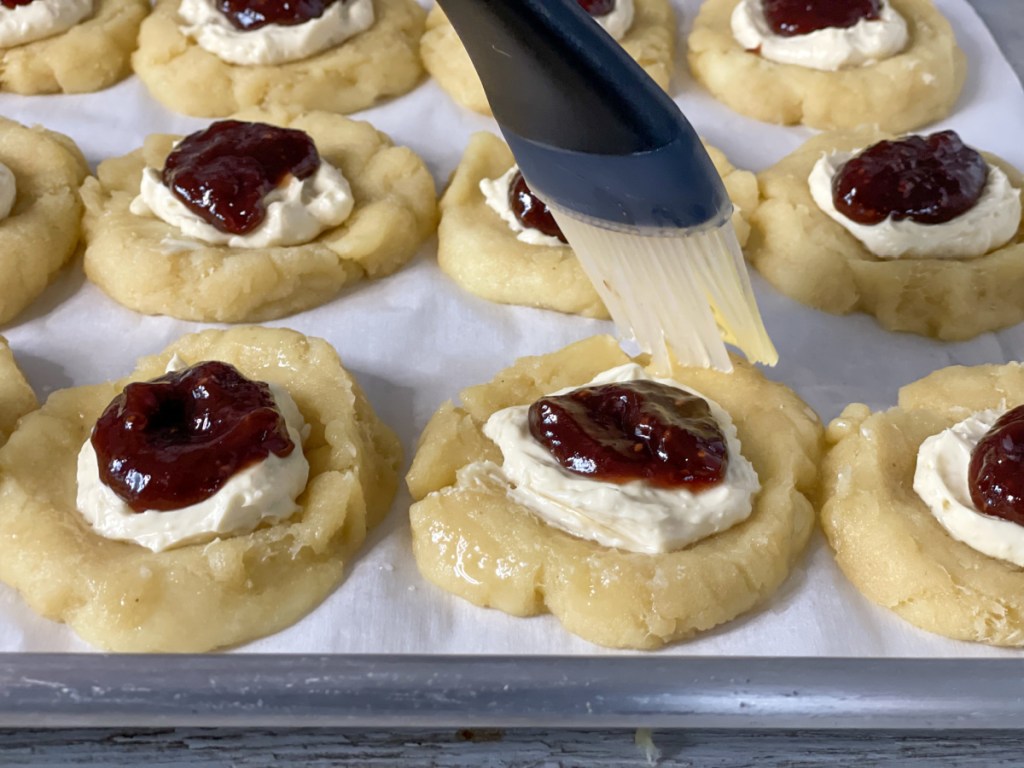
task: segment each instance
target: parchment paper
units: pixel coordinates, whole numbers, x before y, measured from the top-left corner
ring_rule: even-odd
[[[586,336],[611,330],[610,324],[543,311],[495,305],[462,293],[437,269],[431,241],[412,264],[388,279],[359,285],[325,306],[275,323],[329,339],[362,384],[381,417],[399,431],[409,463],[419,433],[436,407],[467,385],[483,382],[518,356],[552,351]],[[344,584],[316,610],[290,629],[239,648],[236,652],[519,654],[612,654],[568,634],[551,615],[522,620],[470,605],[422,581],[411,556],[406,513],[411,500],[402,489],[385,523],[370,535]],[[888,333],[866,316],[835,317],[806,308],[779,295],[754,274],[753,278],[766,323],[780,351],[781,364],[766,374],[793,387],[827,422],[852,400],[877,408],[893,405],[898,387],[945,365],[1003,362],[1024,357],[1024,325],[962,343],[940,343],[910,335]],[[885,656],[1001,656],[1014,652],[955,642],[920,631],[862,598],[836,568],[820,533],[815,534],[804,560],[766,607],[660,654]],[[132,369],[137,356],[154,353],[201,325],[139,315],[114,303],[88,282],[77,265],[67,270],[14,324],[2,329],[37,393],[120,377]],[[93,95],[46,97],[0,96],[0,113],[23,122],[42,124],[75,137],[92,164],[138,146],[149,132],[189,132],[209,122],[175,115],[158,106],[135,77],[106,91]],[[957,129],[968,142],[1024,167],[1024,91],[987,29],[965,0],[936,0],[951,22],[971,65],[967,85],[953,115],[936,127]],[[425,157],[441,188],[456,165],[471,131],[497,129],[492,121],[456,107],[434,82],[426,81],[412,93],[360,115]],[[811,131],[764,124],[736,115],[710,98],[687,74],[682,54],[673,93],[697,129],[740,167],[761,170],[799,145]],[[0,585],[0,651],[90,651],[64,626],[34,616],[12,589]],[[700,0],[676,0],[683,41]]]

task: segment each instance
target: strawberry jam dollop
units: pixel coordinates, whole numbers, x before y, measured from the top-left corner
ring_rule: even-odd
[[[35,0],[0,0],[0,4],[4,7],[12,10],[18,7],[28,5]]]
[[[770,29],[777,35],[784,37],[790,37],[808,34],[826,28],[850,28],[862,20],[878,20],[881,12],[881,0],[761,0],[764,17]]]
[[[90,440],[98,458],[100,480],[136,513],[148,510],[170,511],[208,500],[236,473],[267,458],[271,453],[284,458],[296,448],[268,385],[245,377],[230,364],[215,361],[200,363],[146,382],[130,383],[108,406],[97,421]]]
[[[533,403],[527,412],[531,435],[550,452],[563,468],[573,473],[615,483],[643,480],[662,488],[684,488],[697,492],[718,484],[724,479],[729,459],[726,438],[704,399],[666,384],[643,380],[579,388],[566,394],[545,397]]]
[[[1024,525],[1024,406],[1018,406],[1000,417],[977,445],[972,453],[968,473],[968,485],[975,508],[982,514]]]
[[[216,7],[237,30],[244,31],[254,31],[270,24],[285,26],[295,26],[321,17],[328,8],[336,2],[343,3],[347,0],[216,0]]]
[[[321,159],[312,140],[304,131],[282,128],[266,124],[226,120],[212,123],[209,127],[183,139],[166,158],[161,182],[190,210],[219,231],[243,236],[257,228],[267,216],[264,197],[292,175],[301,181],[319,170]]]
[[[988,178],[988,164],[977,151],[965,145],[954,131],[948,130],[925,137],[911,136],[899,140],[878,142],[850,160],[835,174],[832,184],[833,203],[838,211],[855,222],[870,225],[877,224],[891,217],[894,221],[907,219],[922,224],[938,224],[950,221],[973,207],[981,197]]]
[[[533,194],[526,182],[521,172],[517,171],[509,182],[508,204],[515,217],[524,228],[536,230],[546,235],[556,238],[562,242],[568,243],[565,237],[546,204]]]
[[[589,14],[596,17],[605,16],[613,12],[616,6],[616,0],[578,0],[580,6]]]

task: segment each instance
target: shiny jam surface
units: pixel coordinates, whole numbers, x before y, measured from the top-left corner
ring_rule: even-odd
[[[311,138],[303,132],[264,124],[226,120],[212,123],[209,127],[183,139],[167,157],[162,174],[163,184],[194,213],[220,231],[243,236],[258,227],[267,216],[263,198],[291,175],[302,180],[315,173],[320,165],[320,157]]]
[[[696,492],[720,483],[724,478],[728,463],[727,443],[705,400],[670,386],[650,381],[633,381],[580,388],[567,394],[542,398],[529,407],[528,417],[531,434],[570,472],[615,483],[643,480],[662,488],[684,488]]]
[[[1003,414],[973,450],[969,467],[968,481],[971,497],[976,509],[983,514],[1024,525],[1024,406],[1019,406]]]
[[[567,241],[546,204],[534,195],[528,186],[521,172],[517,171],[509,183],[508,200],[509,206],[516,218],[525,228],[537,230],[546,235],[554,237],[567,244]]]
[[[283,26],[294,26],[322,16],[327,8],[337,2],[346,2],[346,0],[216,0],[216,7],[236,29],[243,31],[251,31],[259,29],[269,24],[275,24]]]
[[[604,16],[610,14],[616,8],[616,0],[578,0],[579,4],[586,12],[592,16]]]
[[[35,0],[0,0],[0,4],[4,7],[12,10],[18,7],[28,5]]]
[[[876,20],[880,17],[881,0],[762,0],[763,14],[768,25],[776,35],[787,37],[803,35],[827,28],[847,28],[853,26],[863,19]]]
[[[234,367],[224,362],[203,362],[150,381],[129,384],[110,404],[97,421],[91,440],[97,455],[101,480],[135,512],[176,510],[210,498],[236,473],[265,459],[271,453],[284,458],[295,449],[267,383],[248,380]]]
[[[880,223],[889,217],[895,220],[909,219],[920,224],[937,224],[949,221],[973,207],[982,195],[988,176],[988,164],[977,151],[965,145],[954,131],[944,131],[926,137],[912,136],[899,140],[879,142],[848,161],[834,176],[832,186],[833,203],[839,212],[856,222],[871,225]]]

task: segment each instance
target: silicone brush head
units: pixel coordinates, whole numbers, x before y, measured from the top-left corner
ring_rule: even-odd
[[[493,112],[531,189],[547,202],[621,331],[651,353],[658,368],[668,370],[671,353],[683,364],[732,368],[722,338],[737,345],[750,359],[774,365],[778,357],[763,327],[730,218],[732,208],[722,182],[695,132],[675,104],[574,0],[438,0],[464,43],[481,78]]]

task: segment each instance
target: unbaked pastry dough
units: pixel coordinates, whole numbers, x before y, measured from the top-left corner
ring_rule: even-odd
[[[85,268],[87,276],[116,301],[142,313],[168,315],[189,320],[231,322],[273,319],[322,304],[336,296],[342,287],[365,277],[382,277],[402,267],[436,225],[437,209],[433,180],[421,159],[406,147],[395,147],[387,137],[368,124],[321,112],[295,116],[281,110],[266,112],[251,109],[236,116],[240,119],[266,122],[306,131],[311,135],[322,157],[340,169],[351,185],[356,204],[350,217],[336,228],[325,231],[309,244],[258,249],[235,249],[185,240],[177,229],[156,218],[131,214],[128,207],[138,192],[143,166],[161,168],[176,136],[151,135],[140,150],[100,163],[96,178],[87,179],[81,193],[87,210],[83,221],[86,237]]]
[[[825,152],[863,148],[892,136],[867,129],[818,135],[771,168],[758,175],[761,203],[751,216],[752,233],[745,252],[754,267],[781,292],[803,304],[840,315],[859,310],[875,316],[888,330],[907,331],[946,340],[959,340],[1024,321],[1024,222],[1010,243],[983,256],[971,259],[880,259],[871,254],[855,237],[821,211],[811,197],[807,179],[814,164]],[[1024,187],[1022,174],[998,158],[982,152],[988,162],[1003,169],[1016,189]]]
[[[501,452],[481,431],[489,415],[502,408],[531,402],[546,393],[589,381],[596,373],[630,361],[609,336],[588,339],[551,354],[520,360],[489,383],[463,390],[460,407],[447,402],[435,413],[421,437],[407,481],[415,502],[410,510],[414,553],[421,573],[433,583],[476,604],[523,617],[550,611],[572,632],[592,642],[612,647],[655,648],[723,623],[765,601],[785,579],[807,541],[815,515],[809,500],[816,492],[822,428],[815,414],[785,386],[765,380],[753,367],[737,360],[730,375],[708,369],[676,368],[672,377],[718,401],[734,418],[745,456],[753,463],[762,485],[750,517],[733,528],[672,553],[649,555],[610,549],[551,527],[509,498],[504,487],[456,485],[456,470],[472,462],[486,460],[501,464]]]
[[[0,50],[0,90],[26,94],[95,92],[122,80],[131,73],[130,56],[135,47],[140,25],[150,9],[149,0],[95,0],[95,9],[92,15],[60,34],[18,46]]]
[[[58,391],[39,410],[25,417],[0,454],[0,578],[20,591],[30,606],[43,616],[68,623],[86,642],[115,651],[197,652],[239,643],[283,629],[310,611],[339,584],[348,561],[364,539],[367,530],[383,518],[396,490],[401,447],[391,430],[379,422],[359,388],[326,342],[287,330],[245,327],[226,331],[210,330],[183,338],[158,355],[141,359],[135,372],[121,381]],[[283,386],[295,400],[311,430],[303,448],[310,465],[310,477],[295,517],[245,535],[154,553],[134,543],[108,539],[95,533],[75,507],[77,454],[100,413],[128,382],[160,376],[174,353],[188,360],[226,360],[248,376]]]
[[[20,418],[39,406],[35,394],[17,365],[6,339],[0,336],[0,447],[4,444]]]
[[[385,98],[400,95],[414,88],[423,72],[417,46],[424,27],[424,12],[414,0],[374,0],[375,22],[371,28],[336,47],[305,59],[277,65],[242,66],[226,63],[180,32],[179,0],[160,0],[141,28],[138,51],[131,57],[134,69],[154,97],[170,109],[196,116],[221,117],[249,107],[286,108],[347,113],[364,109]]]
[[[77,189],[89,172],[85,159],[69,137],[37,127],[30,128],[0,117],[0,162],[8,166],[15,176],[16,199],[9,216],[0,221],[0,323],[5,323],[13,318],[43,291],[58,270],[74,253],[80,237],[82,206]]]
[[[830,72],[771,61],[744,49],[733,37],[729,20],[739,0],[706,0],[696,19],[688,41],[688,58],[692,73],[718,99],[737,112],[765,121],[784,124],[802,123],[822,130],[874,125],[891,132],[907,131],[939,119],[951,112],[966,78],[966,58],[957,45],[952,28],[930,0],[891,0],[892,7],[907,20],[909,40],[903,52],[871,65]]]
[[[459,105],[489,116],[491,112],[482,84],[469,56],[453,27],[439,6],[435,5],[427,16],[426,27],[420,46],[423,63],[426,69]],[[619,43],[636,60],[658,85],[667,90],[672,74],[676,31],[674,14],[668,0],[635,0],[635,12],[633,24]]]
[[[918,450],[923,441],[980,410],[1016,406],[1024,403],[1024,365],[1013,363],[1001,366],[955,367],[945,368],[899,390],[898,407],[872,415],[866,405],[852,404],[828,427],[827,438],[830,447],[823,465],[824,502],[821,522],[841,569],[862,594],[921,628],[953,638],[1008,646],[1024,646],[1024,568],[984,555],[949,535],[912,488]]]
[[[481,132],[473,136],[440,204],[442,216],[438,232],[438,259],[441,269],[466,290],[491,301],[539,307],[592,317],[608,318],[607,311],[570,247],[536,246],[519,241],[506,223],[487,204],[479,188],[480,179],[500,177],[515,162],[511,152],[501,139],[492,134]],[[736,207],[732,220],[742,245],[750,234],[746,218],[757,205],[757,183],[752,173],[735,169],[718,149],[705,145]]]

